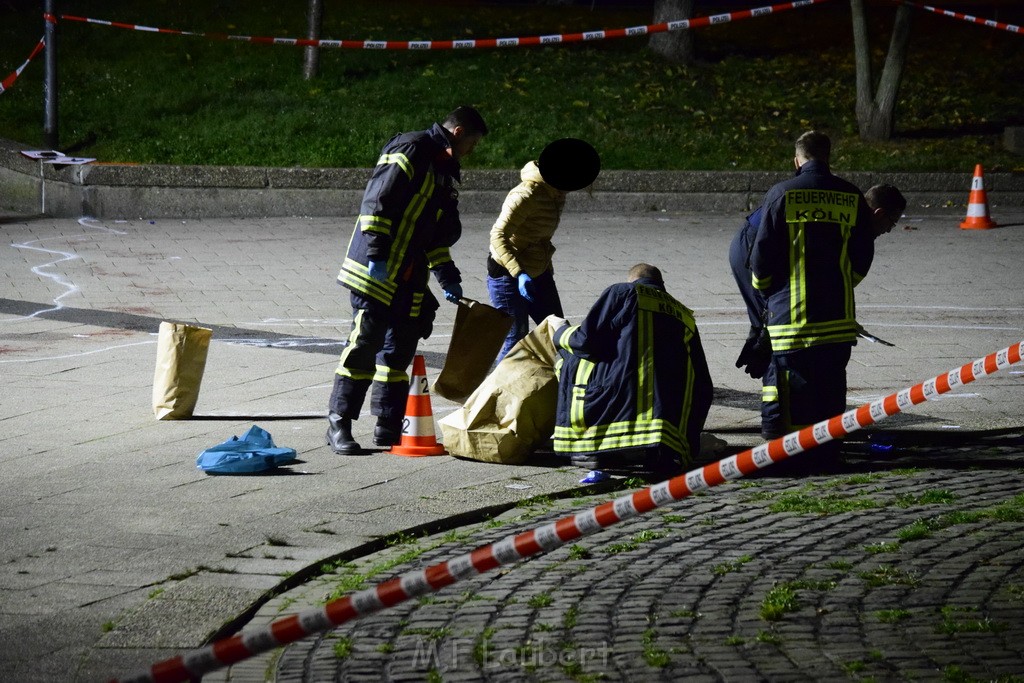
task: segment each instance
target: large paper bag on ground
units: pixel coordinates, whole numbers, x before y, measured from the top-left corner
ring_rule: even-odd
[[[159,328],[157,355],[153,386],[153,411],[158,420],[190,418],[197,402],[208,351],[212,330],[205,328],[163,321]]]
[[[557,378],[554,370],[556,351],[551,341],[553,317],[549,317],[512,348],[502,361],[471,395],[462,408],[439,420],[445,447],[451,455],[487,462],[518,464],[525,462],[530,454],[548,439],[554,431],[557,399]]]
[[[455,402],[464,402],[481,383],[489,371],[512,324],[512,317],[500,310],[470,299],[462,299],[459,303],[445,364],[434,384],[433,392]]]

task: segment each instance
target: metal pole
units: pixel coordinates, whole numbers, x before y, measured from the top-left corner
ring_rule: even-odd
[[[58,94],[57,49],[56,0],[44,0],[45,35],[45,54],[44,63],[45,67],[44,94],[44,125],[43,136],[44,144],[53,149],[57,149],[59,145],[58,118]]]
[[[322,0],[309,0],[308,17],[308,30],[307,37],[311,40],[318,40],[321,34],[323,11],[323,5]],[[305,56],[303,74],[305,80],[310,80],[318,75],[320,48],[315,46],[307,46],[304,52]]]

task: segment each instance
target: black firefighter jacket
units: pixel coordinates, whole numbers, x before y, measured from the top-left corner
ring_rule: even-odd
[[[426,306],[432,314],[438,303],[429,292],[427,281],[428,268],[432,270],[442,287],[462,281],[448,249],[461,237],[461,224],[458,211],[458,193],[454,183],[460,180],[460,165],[448,153],[450,143],[445,130],[437,123],[429,130],[396,135],[385,146],[365,190],[359,214],[337,281],[352,291],[354,306],[369,307],[376,303],[389,308],[393,315],[418,317]],[[370,277],[368,267],[369,260],[386,261],[388,280],[381,282]]]
[[[768,328],[774,353],[786,353],[824,344],[855,343],[859,327],[855,317],[854,287],[867,275],[874,256],[874,241],[870,221],[871,212],[858,188],[831,173],[827,164],[811,160],[802,166],[797,176],[774,186],[765,196],[763,212],[750,255],[753,286],[767,297]]]
[[[554,342],[561,356],[556,423],[553,440],[554,450],[565,455],[664,446],[680,454],[684,465],[699,452],[699,436],[711,404],[713,387],[697,327],[691,311],[665,291],[661,282],[642,278],[636,282],[615,284],[605,290],[579,326],[564,326],[556,332]]]

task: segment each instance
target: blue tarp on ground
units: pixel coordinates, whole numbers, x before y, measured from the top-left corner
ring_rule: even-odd
[[[292,463],[296,458],[296,451],[291,448],[276,447],[269,433],[254,424],[242,438],[235,436],[224,442],[201,452],[196,461],[197,468],[211,474],[249,474],[262,472]]]

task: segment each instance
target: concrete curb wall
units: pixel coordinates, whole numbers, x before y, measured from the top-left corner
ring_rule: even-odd
[[[356,212],[370,169],[98,164],[59,167],[29,159],[19,153],[29,147],[0,138],[0,210],[60,217],[94,216],[98,218],[346,216]],[[790,174],[781,172],[627,171],[605,170],[589,192],[570,193],[566,206],[571,210],[602,213],[657,211],[745,211],[757,205],[769,187]],[[880,182],[894,183],[906,194],[912,210],[967,206],[974,164],[962,173],[847,173],[842,175],[863,189]],[[464,212],[497,213],[506,194],[519,180],[519,170],[467,170],[464,175],[459,204]],[[985,186],[991,208],[1024,206],[1024,173],[986,173]]]

